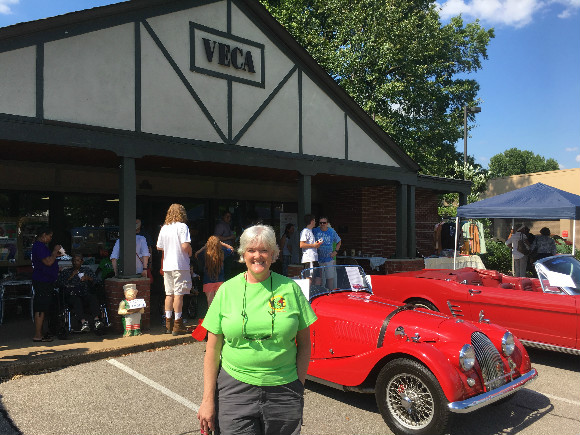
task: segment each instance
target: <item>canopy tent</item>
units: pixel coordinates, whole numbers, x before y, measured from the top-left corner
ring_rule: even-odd
[[[541,183],[537,183],[473,203],[458,207],[456,216],[466,218],[508,218],[533,220],[556,219],[569,219],[573,220],[580,219],[580,196]]]
[[[473,203],[458,207],[456,225],[458,230],[459,218],[512,218],[512,225],[514,219],[543,220],[548,219],[566,219],[575,220],[580,219],[580,196],[541,183],[537,183]],[[575,252],[576,225],[574,221],[572,252]]]

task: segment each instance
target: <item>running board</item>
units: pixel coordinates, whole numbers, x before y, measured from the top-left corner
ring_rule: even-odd
[[[347,392],[354,392],[368,394],[374,394],[375,390],[374,388],[355,386],[347,386],[335,383],[316,377],[307,374],[306,379],[332,388]]]
[[[564,353],[575,355],[580,355],[580,349],[569,348],[538,342],[531,341],[520,339],[520,341],[523,345],[527,347],[559,352]]]

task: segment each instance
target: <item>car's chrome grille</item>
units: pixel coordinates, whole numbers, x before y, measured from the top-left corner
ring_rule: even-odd
[[[486,335],[481,332],[474,332],[471,337],[471,341],[476,353],[476,357],[481,368],[484,381],[487,391],[500,387],[506,383],[506,375],[505,375],[503,362],[499,353],[496,348]]]

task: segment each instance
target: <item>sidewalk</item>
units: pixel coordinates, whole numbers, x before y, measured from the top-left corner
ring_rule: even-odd
[[[190,334],[175,336],[165,333],[165,326],[158,321],[153,321],[150,329],[143,332],[142,336],[129,337],[123,338],[120,333],[109,332],[102,336],[97,336],[92,332],[82,334],[73,332],[66,341],[55,338],[52,342],[38,343],[32,341],[33,331],[33,324],[30,317],[21,317],[16,319],[12,318],[0,326],[0,381],[17,375],[64,367],[81,363],[169,346],[194,342]],[[197,325],[197,321],[192,320],[185,324],[190,330]]]

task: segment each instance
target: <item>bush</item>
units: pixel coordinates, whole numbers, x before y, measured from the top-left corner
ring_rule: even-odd
[[[512,255],[510,247],[499,241],[488,239],[486,242],[486,254],[481,254],[480,256],[487,269],[496,270],[505,274],[511,273],[512,269]]]
[[[560,244],[556,243],[557,253],[560,254],[572,254],[572,245]],[[580,251],[577,249],[575,249],[575,253],[574,257],[579,260],[580,260]]]

